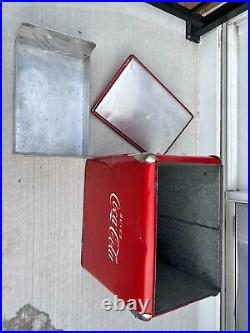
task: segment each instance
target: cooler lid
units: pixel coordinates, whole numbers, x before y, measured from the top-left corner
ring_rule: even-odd
[[[166,153],[171,146],[193,118],[191,112],[161,83],[134,55],[130,55],[116,73],[111,81],[100,96],[96,103],[92,109],[93,113],[134,146],[141,151],[149,151],[153,153]]]

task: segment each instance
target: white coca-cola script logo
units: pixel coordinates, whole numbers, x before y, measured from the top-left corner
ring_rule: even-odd
[[[110,215],[109,219],[108,240],[108,255],[111,261],[117,264],[118,264],[118,258],[120,247],[120,242],[122,239],[123,216],[121,212],[121,206],[120,201],[118,197],[115,193],[111,193],[110,198]]]

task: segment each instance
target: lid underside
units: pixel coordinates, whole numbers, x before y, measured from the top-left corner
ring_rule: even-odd
[[[16,60],[15,103],[15,139],[14,152],[32,155],[51,155],[74,156],[82,157],[88,155],[89,117],[89,56],[95,46],[95,44],[30,24],[22,24],[16,40],[15,54]]]
[[[141,151],[147,151],[164,154],[192,119],[192,115],[134,56],[130,56],[115,76],[111,83],[111,86],[97,102],[92,110],[94,113],[132,144]]]

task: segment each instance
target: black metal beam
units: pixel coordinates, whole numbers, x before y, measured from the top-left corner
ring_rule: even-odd
[[[225,22],[224,19],[228,19],[228,15],[234,15],[234,16],[238,14],[237,9],[240,13],[242,7],[244,11],[245,9],[246,11],[248,4],[247,2],[228,2],[221,6],[220,7],[209,14],[204,18],[205,22],[205,26],[206,25],[216,20],[220,20],[223,24]]]
[[[176,3],[166,2],[148,2],[148,4],[149,4],[164,11],[169,13],[179,18],[189,22],[193,24],[193,25],[197,27],[201,27],[204,25],[203,18],[202,16],[198,14],[192,13],[186,8]]]
[[[204,17],[200,14],[196,14],[184,7],[176,3],[152,2],[154,3],[148,3],[154,6],[178,17],[186,21],[186,38],[191,41],[198,43],[202,35],[215,28],[232,18],[238,15],[244,11],[248,9],[248,2],[239,2],[227,3],[212,12]]]
[[[232,18],[238,15],[244,11],[248,9],[248,3],[246,2],[244,3],[228,3],[220,7],[216,10],[210,14],[205,17],[205,23],[204,27],[200,28],[198,31],[200,35],[202,35],[207,32],[216,27],[226,22]]]
[[[198,28],[187,22],[186,37],[188,39],[195,42],[199,42],[201,36],[213,29],[224,23],[230,19],[238,15],[244,11],[248,9],[248,3],[246,2],[243,3],[241,2],[237,3],[228,3],[220,7],[216,10],[209,14],[204,18],[204,26],[199,28]]]

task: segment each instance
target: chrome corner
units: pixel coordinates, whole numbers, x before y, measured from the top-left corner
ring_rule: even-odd
[[[134,158],[135,159],[140,162],[153,163],[157,162],[156,161],[156,155],[152,153],[146,152],[147,153],[143,153],[137,154],[133,156]]]
[[[145,313],[141,314],[137,311],[133,310],[131,310],[131,312],[136,318],[141,320],[144,321],[150,321],[152,319],[152,315],[151,314],[147,314]]]

